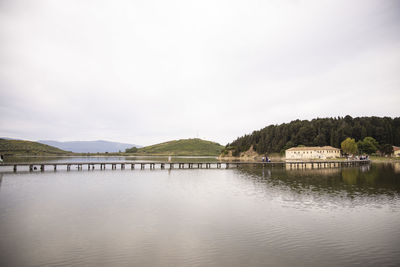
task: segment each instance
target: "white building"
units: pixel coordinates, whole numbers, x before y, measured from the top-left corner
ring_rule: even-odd
[[[393,147],[393,156],[396,157],[400,157],[400,147],[394,146]]]
[[[340,149],[329,146],[325,146],[323,147],[293,147],[289,149],[288,148],[285,152],[286,159],[320,159],[337,158],[341,156]]]

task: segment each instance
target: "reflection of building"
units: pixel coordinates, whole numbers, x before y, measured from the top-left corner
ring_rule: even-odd
[[[300,165],[297,167],[296,165],[291,167],[290,164],[284,164],[286,165],[285,169],[288,171],[295,172],[308,173],[313,174],[311,173],[330,174],[337,173],[341,171],[340,165],[336,165],[337,167],[322,164],[318,166],[315,162],[314,165],[308,164]]]
[[[393,156],[398,157],[400,157],[400,147],[393,146]]]
[[[400,173],[400,163],[395,163],[393,164],[394,170],[395,173]]]
[[[335,158],[340,157],[340,149],[335,148],[330,146],[326,146],[322,147],[295,147],[288,149],[285,151],[286,157],[286,159],[320,159]]]

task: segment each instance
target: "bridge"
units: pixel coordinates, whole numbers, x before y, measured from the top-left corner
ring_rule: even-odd
[[[192,162],[141,162],[124,161],[114,162],[66,162],[18,163],[4,163],[0,165],[0,169],[3,167],[9,166],[13,167],[13,171],[16,172],[21,167],[27,167],[30,172],[37,170],[44,171],[50,168],[55,171],[56,171],[59,166],[64,166],[68,172],[73,167],[78,170],[84,170],[82,169],[92,170],[96,169],[105,170],[108,168],[115,171],[119,165],[120,170],[124,170],[127,165],[132,171],[138,166],[141,170],[148,169],[176,169],[174,168],[183,169],[204,169],[202,168],[208,169],[215,168],[219,169],[223,168],[227,169],[233,167],[238,168],[242,166],[276,167],[293,169],[312,168],[310,169],[329,168],[333,168],[365,165],[370,163],[370,160],[353,160],[339,161],[303,161],[257,162],[200,162],[196,163]]]

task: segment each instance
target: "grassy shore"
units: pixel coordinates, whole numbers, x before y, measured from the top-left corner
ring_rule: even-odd
[[[373,162],[400,162],[400,157],[390,157],[374,156],[370,156],[370,160]]]

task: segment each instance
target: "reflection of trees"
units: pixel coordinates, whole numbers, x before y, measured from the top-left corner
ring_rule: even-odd
[[[360,168],[342,169],[342,175],[343,181],[347,186],[349,191],[360,192],[366,192],[372,194],[389,194],[400,193],[400,175],[397,174],[395,170],[395,165],[391,164],[374,164],[367,170]]]
[[[346,169],[342,170],[342,178],[345,184],[349,185],[353,185],[357,184],[357,179],[359,172],[359,170],[355,168],[350,168],[352,169]]]
[[[392,196],[396,194],[400,194],[400,175],[396,173],[394,164],[374,164],[369,167],[362,166],[358,167],[323,169],[316,169],[312,170],[306,169],[287,170],[283,169],[251,167],[252,166],[240,168],[240,171],[250,176],[257,181],[264,183],[277,189],[287,189],[297,193],[311,193],[315,195],[344,195],[349,197],[367,195],[383,195]]]

